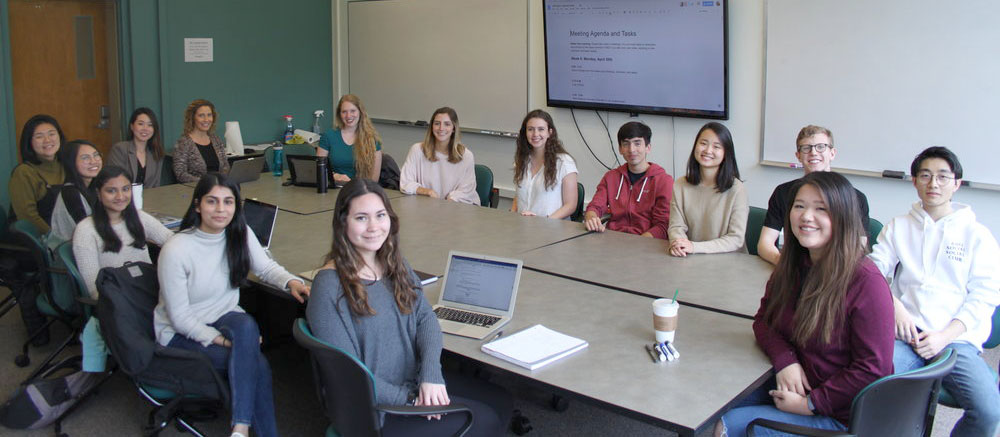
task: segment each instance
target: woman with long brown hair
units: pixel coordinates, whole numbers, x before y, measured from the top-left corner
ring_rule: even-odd
[[[833,430],[846,430],[853,399],[862,389],[879,378],[891,374],[894,342],[894,319],[892,298],[884,278],[872,261],[866,257],[857,195],[846,178],[834,172],[814,172],[797,181],[791,191],[793,202],[785,217],[785,246],[768,283],[753,325],[757,342],[769,357],[777,373],[775,377],[726,414],[716,431],[731,436],[743,436],[747,424],[758,418]]]
[[[516,148],[514,162],[514,180],[516,187],[516,195],[510,210],[525,216],[539,216],[563,219],[573,214],[579,201],[577,188],[578,172],[574,160],[566,151],[560,141],[551,116],[545,111],[536,109],[528,113],[522,122],[516,142]]]
[[[462,203],[479,204],[480,200],[476,190],[476,181],[474,157],[471,150],[461,143],[458,117],[456,111],[449,107],[435,109],[423,141],[412,145],[401,171],[400,180],[400,189],[403,193],[423,195],[434,198],[442,198]]]
[[[474,412],[474,423],[468,435],[503,435],[512,413],[512,399],[503,389],[478,379],[442,373],[440,358],[443,340],[440,326],[415,274],[401,255],[398,236],[400,225],[383,189],[374,180],[354,179],[341,188],[334,209],[332,246],[325,265],[316,274],[306,312],[310,328],[317,338],[350,354],[366,365],[375,378],[375,403],[391,405],[449,405],[452,400],[466,405]],[[421,417],[404,417],[388,415],[384,418],[383,435],[435,436],[451,434],[465,422],[462,415],[434,416],[441,421],[428,421]]]
[[[361,100],[353,94],[345,94],[338,102],[335,118],[336,128],[328,130],[322,134],[316,154],[319,157],[328,157],[335,182],[344,183],[358,177],[368,178],[375,181],[379,180],[382,158],[380,137],[375,129]]]
[[[193,182],[198,182],[202,176],[210,172],[218,172],[224,174],[229,173],[229,164],[225,154],[225,146],[223,140],[215,134],[218,117],[214,104],[208,100],[196,99],[189,104],[185,111],[184,132],[175,144],[173,152],[173,170],[178,181],[182,183]]]

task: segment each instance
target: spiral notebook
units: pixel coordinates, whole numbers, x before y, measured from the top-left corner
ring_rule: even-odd
[[[589,347],[589,342],[547,328],[539,324],[533,326],[506,337],[482,345],[481,350],[486,353],[513,363],[530,370],[534,370]]]

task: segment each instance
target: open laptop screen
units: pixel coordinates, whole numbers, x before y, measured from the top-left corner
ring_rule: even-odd
[[[518,264],[452,255],[446,277],[442,300],[464,304],[473,305],[508,312],[518,273]]]
[[[248,198],[244,203],[244,215],[248,225],[256,235],[262,247],[268,248],[270,243],[276,217],[277,210],[277,206],[262,202],[256,201]]]

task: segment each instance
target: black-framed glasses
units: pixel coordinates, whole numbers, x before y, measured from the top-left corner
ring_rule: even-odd
[[[923,184],[927,184],[936,179],[940,184],[945,185],[952,183],[955,179],[954,174],[933,174],[929,172],[921,172],[916,175],[916,180]]]
[[[816,144],[803,144],[797,146],[797,150],[801,153],[810,153],[814,150],[819,153],[825,152],[828,149],[833,147],[828,144],[824,143],[818,143]]]

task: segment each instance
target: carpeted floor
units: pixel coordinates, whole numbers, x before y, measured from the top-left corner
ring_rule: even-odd
[[[494,377],[494,381],[516,394],[515,405],[531,422],[534,429],[528,436],[606,436],[673,435],[667,431],[610,412],[579,401],[571,401],[569,410],[561,413],[549,408],[550,395],[514,378],[501,375]],[[279,429],[282,436],[321,436],[326,425],[317,401],[305,352],[293,345],[284,345],[268,352],[274,375],[274,388]],[[63,431],[71,436],[120,436],[139,435],[149,409],[123,374],[117,374],[108,380],[95,396],[91,397],[64,421]],[[0,319],[0,398],[6,400],[33,367],[17,368],[13,362],[26,335],[18,313],[16,309]],[[933,436],[945,436],[959,416],[959,411],[940,407]],[[209,436],[228,436],[228,417],[224,417],[198,425]],[[38,430],[11,430],[0,427],[0,436],[53,436],[53,426]],[[32,349],[31,357],[37,364],[54,346]],[[1000,347],[987,353],[987,360],[995,368],[1000,357]],[[63,329],[53,329],[52,343],[66,334]],[[165,436],[182,435],[171,427],[161,434]],[[0,289],[0,295],[6,295],[6,290]]]

